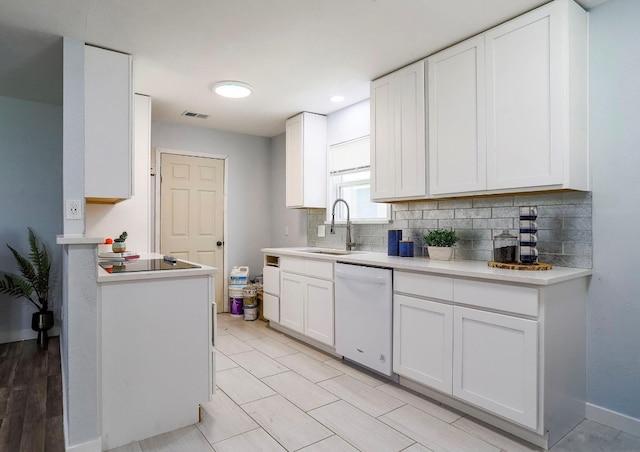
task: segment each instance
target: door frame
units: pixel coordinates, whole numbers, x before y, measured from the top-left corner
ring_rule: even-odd
[[[160,232],[161,225],[160,204],[160,182],[162,154],[172,154],[190,157],[195,157],[224,160],[223,206],[223,269],[216,274],[216,278],[222,276],[223,280],[223,312],[229,312],[228,285],[224,283],[228,279],[228,254],[225,249],[228,245],[227,239],[228,221],[228,193],[229,155],[213,154],[202,152],[185,151],[156,147],[152,173],[155,177],[154,204],[154,216],[155,220],[154,237],[154,247],[156,252],[160,252],[160,241],[161,237]],[[216,304],[220,304],[220,300],[216,300]]]

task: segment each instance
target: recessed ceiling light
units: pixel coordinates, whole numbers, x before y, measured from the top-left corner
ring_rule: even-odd
[[[222,81],[214,84],[212,88],[214,92],[221,96],[229,98],[243,98],[249,96],[252,92],[252,87],[248,84],[243,82],[237,81]]]
[[[334,95],[336,96],[332,96],[328,99],[332,102],[341,102],[345,100],[344,96],[338,95]]]

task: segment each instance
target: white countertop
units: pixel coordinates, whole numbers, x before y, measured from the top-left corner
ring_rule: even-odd
[[[105,269],[98,265],[98,274],[97,283],[107,283],[125,281],[159,279],[186,277],[215,275],[218,271],[217,268],[207,266],[197,263],[186,261],[180,259],[180,261],[200,266],[195,268],[168,270],[162,270],[116,273],[108,273]],[[155,253],[141,253],[140,260],[149,259],[162,259],[164,255]]]
[[[483,279],[497,281],[536,285],[549,285],[592,275],[592,269],[580,269],[561,267],[554,267],[550,270],[542,271],[512,270],[493,268],[483,261],[461,260],[439,261],[420,256],[414,257],[407,257],[389,256],[383,253],[379,253],[356,251],[343,255],[331,255],[321,254],[305,251],[315,249],[307,247],[300,248],[262,248],[262,253],[280,256],[286,256],[374,266],[443,275]]]

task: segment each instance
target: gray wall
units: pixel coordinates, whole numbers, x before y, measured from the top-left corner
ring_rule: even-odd
[[[29,252],[27,227],[31,227],[48,250],[52,263],[51,281],[52,285],[51,301],[58,312],[61,298],[60,263],[61,249],[56,244],[56,235],[62,231],[62,125],[62,106],[0,97],[0,154],[2,161],[0,167],[0,271],[17,272],[15,261],[5,244],[9,244],[26,256]],[[31,315],[35,309],[30,303],[0,294],[0,343],[35,338],[35,332],[31,331]]]
[[[216,130],[153,121],[151,128],[151,147],[229,156],[228,193],[228,230],[225,239],[225,250],[228,254],[228,266],[248,265],[252,275],[261,274],[263,261],[260,249],[271,244],[271,186],[270,139],[266,138]]]
[[[590,130],[593,191],[593,217],[594,271],[589,290],[588,321],[588,397],[590,403],[640,419],[640,280],[637,267],[638,245],[635,241],[634,225],[640,222],[638,171],[640,167],[640,130],[638,126],[638,115],[640,111],[640,90],[637,85],[640,78],[640,3],[636,0],[615,0],[592,10],[590,16]]]
[[[277,247],[298,247],[307,245],[307,209],[287,209],[285,195],[285,133],[271,138],[271,192],[272,194],[270,202],[271,228],[271,242],[270,246]]]

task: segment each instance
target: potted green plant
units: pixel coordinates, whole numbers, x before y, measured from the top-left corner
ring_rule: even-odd
[[[126,244],[125,242],[128,236],[127,232],[125,230],[118,238],[114,239],[114,241],[112,245],[112,251],[117,253],[121,253],[126,251]]]
[[[48,340],[47,331],[54,326],[54,316],[53,311],[49,310],[49,285],[51,264],[44,244],[39,244],[33,230],[29,228],[29,239],[30,253],[27,259],[15,249],[7,244],[7,245],[17,262],[21,276],[16,274],[5,274],[4,279],[0,279],[0,293],[4,293],[17,298],[24,298],[33,304],[38,311],[32,314],[32,329],[38,332],[37,345],[42,348],[47,348]]]
[[[459,238],[454,230],[438,229],[428,231],[428,234],[424,236],[424,240],[428,247],[428,254],[431,259],[438,260],[450,260],[453,253],[453,246],[458,242]]]

